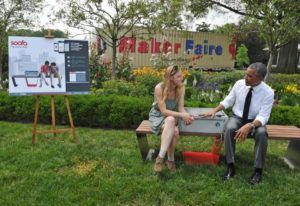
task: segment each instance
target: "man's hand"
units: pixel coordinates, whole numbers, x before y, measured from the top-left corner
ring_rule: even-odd
[[[216,113],[215,109],[214,109],[210,111],[199,115],[204,118],[206,117],[210,117],[214,118],[217,112]]]
[[[238,130],[237,129],[236,134],[234,138],[236,140],[239,142],[241,142],[245,141],[246,137],[247,138],[251,131],[252,127],[250,123],[247,123]]]

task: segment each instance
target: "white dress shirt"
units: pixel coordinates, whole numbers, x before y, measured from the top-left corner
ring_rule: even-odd
[[[265,125],[269,119],[274,99],[274,92],[266,83],[262,82],[258,85],[254,87],[253,86],[252,97],[248,117],[248,119],[252,119],[259,120],[263,126]],[[226,108],[233,106],[232,110],[235,115],[242,118],[243,114],[244,105],[246,96],[251,86],[246,86],[244,79],[237,81],[228,95],[220,104],[221,104]]]

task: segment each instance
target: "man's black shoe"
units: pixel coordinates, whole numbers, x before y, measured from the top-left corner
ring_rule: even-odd
[[[234,177],[235,173],[235,171],[234,167],[228,167],[225,174],[224,173],[223,180],[228,180]]]
[[[250,179],[250,184],[252,185],[256,185],[261,182],[262,178],[262,174],[258,172],[254,172]]]

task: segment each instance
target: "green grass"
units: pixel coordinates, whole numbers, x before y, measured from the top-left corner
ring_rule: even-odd
[[[79,140],[76,146],[72,141],[72,137],[68,134],[59,134],[55,137],[51,135],[38,135],[36,146],[31,146],[31,135],[32,125],[7,122],[0,122],[0,205],[125,205],[298,205],[300,201],[300,172],[291,170],[284,164],[283,159],[287,145],[287,141],[269,141],[269,146],[262,184],[255,187],[249,186],[248,179],[252,172],[253,141],[249,140],[242,144],[237,145],[236,157],[237,159],[236,178],[228,182],[221,181],[220,176],[226,168],[225,164],[221,163],[217,166],[186,166],[182,162],[178,162],[178,171],[174,174],[170,174],[167,170],[158,176],[152,170],[153,162],[144,163],[141,159],[134,131],[93,129],[87,128],[75,128]],[[178,150],[192,151],[190,150],[209,151],[212,144],[212,138],[184,137],[178,145]],[[159,142],[156,136],[150,135],[150,146],[158,146]],[[49,126],[42,126],[43,130]]]

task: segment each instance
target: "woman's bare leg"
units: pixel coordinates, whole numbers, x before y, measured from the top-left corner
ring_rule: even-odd
[[[178,142],[179,136],[179,129],[177,125],[175,128],[175,130],[174,135],[167,151],[168,155],[168,159],[169,161],[173,161],[175,160],[174,158],[174,154],[177,142]]]
[[[172,116],[167,116],[165,120],[163,129],[161,137],[161,145],[159,155],[159,157],[164,158],[167,151],[170,146],[171,143],[175,133],[176,123],[176,119]]]

